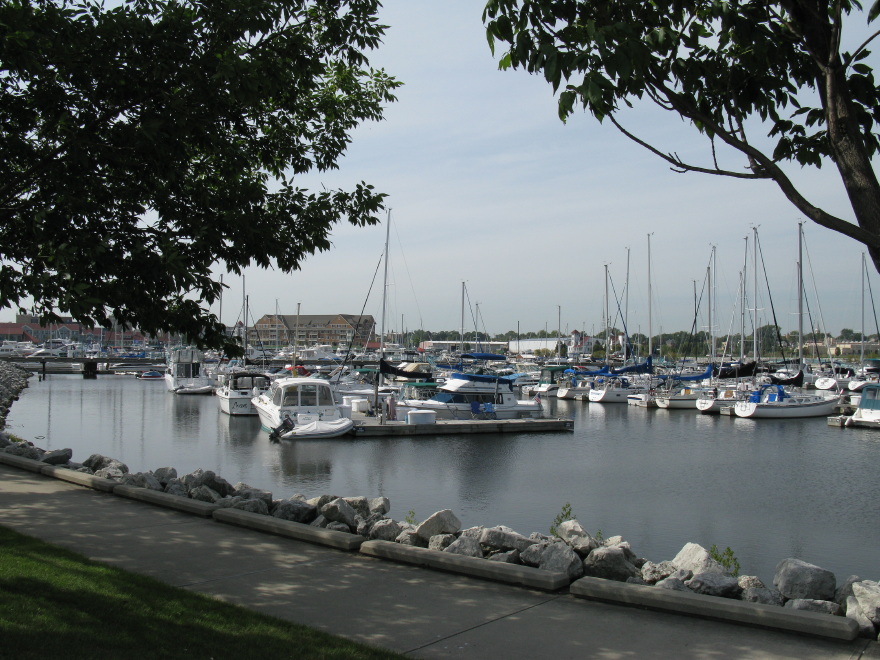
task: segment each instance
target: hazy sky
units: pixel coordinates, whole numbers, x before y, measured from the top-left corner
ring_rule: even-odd
[[[651,237],[654,332],[689,329],[694,321],[694,280],[701,290],[714,245],[717,267],[714,328],[717,336],[739,331],[738,287],[747,236],[756,225],[771,291],[768,299],[762,272],[759,283],[759,323],[772,322],[771,299],[778,323],[786,330],[797,328],[797,226],[803,218],[772,183],[672,172],[662,161],[587,113],[579,112],[564,125],[558,118],[551,88],[541,77],[499,69],[487,45],[479,1],[387,0],[380,16],[388,28],[384,46],[373,54],[372,62],[405,83],[382,122],[362,126],[338,171],[301,180],[303,186],[349,187],[362,179],[390,195],[391,232],[386,329],[457,329],[461,326],[462,281],[467,289],[466,327],[472,330],[478,302],[480,331],[555,329],[561,312],[561,329],[602,329],[606,263],[622,308],[629,264],[628,324],[631,331],[648,332],[648,233]],[[276,311],[293,315],[299,302],[302,314],[359,313],[381,314],[382,267],[366,300],[385,241],[385,225],[371,228],[340,226],[334,231],[332,250],[309,259],[299,273],[251,270],[244,279],[253,318]],[[805,268],[810,317],[803,322],[837,334],[842,327],[861,329],[861,244],[807,222]],[[621,117],[624,124],[666,151],[675,151],[686,161],[711,165],[707,144],[676,116],[641,105]],[[852,214],[833,166],[817,170],[787,169],[812,203],[851,221]],[[223,303],[222,320],[231,324],[241,317],[242,281],[225,276],[231,288]],[[705,293],[697,326],[708,327]],[[866,330],[875,331],[869,297]],[[742,169],[742,159],[728,159],[724,165]],[[748,271],[749,300],[754,276]]]

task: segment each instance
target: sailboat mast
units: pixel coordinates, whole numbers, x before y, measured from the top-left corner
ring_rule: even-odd
[[[464,341],[464,325],[465,303],[465,283],[466,282],[462,281],[461,311],[461,339],[460,354],[465,354]]]
[[[804,366],[803,343],[803,251],[802,247],[803,239],[803,222],[798,222],[799,232],[799,240],[798,244],[799,248],[798,259],[798,274],[797,278],[798,288],[798,365],[801,370]]]
[[[388,268],[388,254],[390,235],[390,216],[391,210],[389,209],[387,214],[385,247],[384,256],[384,276],[383,287],[382,312],[380,333],[380,359],[384,359],[385,335],[385,324],[386,310],[387,290]],[[383,383],[384,379],[380,370],[379,381]]]
[[[757,305],[757,227],[753,227],[754,238],[753,253],[753,258],[754,262],[753,266],[754,270],[754,298],[753,302],[754,308],[753,329],[753,358],[757,363],[758,357],[758,323],[757,314],[758,310]]]
[[[606,326],[605,331],[605,335],[606,351],[605,349],[606,364],[610,364],[610,351],[611,347],[610,338],[610,328],[609,305],[608,271],[608,265],[604,264],[605,274],[605,320]]]
[[[745,245],[743,268],[740,275],[741,319],[740,346],[740,363],[743,363],[745,356],[744,342],[745,336],[746,291],[746,279],[748,255],[748,235],[744,237]]]
[[[653,339],[652,334],[652,299],[651,266],[651,251],[650,238],[652,234],[648,233],[647,238],[648,236],[648,355],[653,356],[653,347],[652,343]]]
[[[865,283],[866,263],[865,252],[862,253],[861,278],[861,336],[860,359],[861,366],[864,367],[865,361],[864,352],[865,354]]]

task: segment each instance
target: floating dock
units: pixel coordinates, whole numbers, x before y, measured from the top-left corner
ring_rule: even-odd
[[[551,419],[472,420],[440,420],[430,423],[410,424],[404,421],[386,421],[382,423],[376,418],[355,414],[351,416],[356,423],[356,436],[361,437],[389,437],[497,433],[523,433],[546,432],[573,431],[574,423],[572,419],[555,418]]]

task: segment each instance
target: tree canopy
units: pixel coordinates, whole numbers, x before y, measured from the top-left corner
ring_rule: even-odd
[[[483,15],[491,48],[503,43],[500,68],[520,68],[543,75],[558,95],[559,118],[566,120],[579,104],[601,121],[606,119],[626,135],[682,172],[698,172],[747,179],[771,179],[807,218],[865,244],[880,271],[880,188],[871,160],[879,146],[876,130],[880,117],[880,89],[866,60],[875,32],[849,52],[841,49],[844,31],[860,19],[874,22],[880,10],[880,0],[876,0],[867,12],[856,0],[624,0],[488,0]],[[709,142],[704,163],[686,162],[675,152],[665,152],[626,128],[619,118],[619,111],[643,98],[688,120]],[[837,168],[857,223],[837,217],[810,202],[806,191],[798,189],[782,167],[786,162],[817,167],[829,159]],[[723,145],[740,160],[738,167],[725,166],[718,156]],[[756,139],[755,130],[767,133]]]
[[[87,325],[110,327],[114,320],[150,333],[179,332],[205,346],[221,346],[226,340],[221,323],[209,310],[223,290],[211,268],[237,273],[252,264],[289,273],[308,255],[329,249],[329,231],[339,220],[361,225],[377,223],[385,196],[363,181],[351,190],[305,190],[294,185],[299,174],[336,168],[357,124],[379,119],[399,83],[381,70],[370,69],[366,52],[377,47],[386,28],[376,22],[377,0],[126,0],[108,8],[99,0],[5,0],[0,11],[0,307],[22,307],[29,296],[44,323],[66,314]]]

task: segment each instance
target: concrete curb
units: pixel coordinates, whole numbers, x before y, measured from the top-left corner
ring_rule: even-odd
[[[42,473],[42,469],[48,465],[48,464],[38,460],[30,459],[0,451],[0,463],[37,473]]]
[[[858,623],[848,618],[735,600],[589,577],[585,577],[573,582],[570,587],[571,594],[578,597],[617,604],[635,606],[730,622],[734,622],[849,641],[856,639],[858,635]]]
[[[211,517],[214,511],[218,508],[216,504],[178,496],[138,486],[117,484],[112,490],[113,494],[132,499],[206,517]]]
[[[358,535],[315,527],[262,514],[254,513],[231,508],[217,508],[213,513],[214,520],[247,528],[347,551],[358,551],[365,539]]]
[[[361,553],[376,557],[500,582],[547,591],[555,591],[569,586],[570,580],[567,574],[560,572],[546,571],[531,567],[493,561],[434,550],[403,545],[389,541],[371,540],[363,543],[360,548]]]
[[[75,484],[110,493],[119,485],[119,482],[109,479],[99,477],[86,473],[80,472],[63,467],[47,465],[45,465],[40,472],[44,475],[49,476]]]

